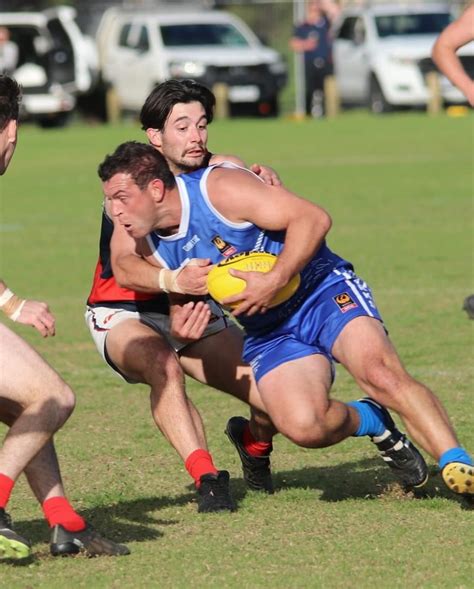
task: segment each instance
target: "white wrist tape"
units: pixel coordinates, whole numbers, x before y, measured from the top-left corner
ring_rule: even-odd
[[[166,293],[174,292],[175,293],[184,293],[177,283],[178,277],[183,268],[182,267],[174,270],[166,269],[160,269],[158,275],[158,282],[160,290]]]
[[[10,315],[10,319],[15,322],[17,321],[26,302],[26,300],[23,300],[17,309]]]
[[[14,321],[18,319],[22,309],[26,302],[26,300],[20,298],[14,294],[11,290],[7,288],[0,297],[0,308],[8,317]]]
[[[7,302],[14,296],[14,293],[8,288],[6,288],[0,297],[0,308],[4,307]]]

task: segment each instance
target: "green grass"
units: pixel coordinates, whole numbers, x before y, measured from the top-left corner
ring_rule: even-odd
[[[56,439],[68,493],[73,502],[97,527],[130,546],[132,555],[121,559],[53,559],[48,552],[48,530],[23,479],[15,488],[9,507],[19,530],[33,541],[36,560],[25,568],[1,564],[0,585],[11,588],[246,587],[264,588],[397,587],[464,588],[472,587],[473,512],[445,489],[435,469],[423,498],[402,495],[368,441],[352,439],[327,450],[302,450],[278,436],[273,457],[277,494],[268,498],[245,492],[237,456],[222,433],[228,416],[248,413],[241,403],[189,381],[188,391],[202,413],[217,466],[230,470],[239,510],[231,515],[198,516],[189,478],[179,459],[152,424],[146,387],[125,385],[106,368],[96,352],[82,318],[98,250],[101,192],[95,168],[123,139],[144,139],[136,124],[113,128],[76,126],[64,130],[47,132],[24,126],[15,158],[0,186],[2,201],[2,275],[16,293],[47,300],[57,316],[58,332],[53,340],[43,340],[27,327],[15,326],[72,385],[78,397],[77,410]],[[445,403],[464,445],[474,451],[473,404],[473,325],[461,310],[463,298],[474,292],[472,139],[473,119],[403,114],[376,119],[355,111],[334,121],[236,120],[212,123],[210,148],[274,166],[290,188],[326,207],[334,219],[329,245],[355,263],[358,273],[370,283],[394,342],[411,373],[431,386]],[[333,395],[348,401],[360,395],[350,378],[339,368]]]

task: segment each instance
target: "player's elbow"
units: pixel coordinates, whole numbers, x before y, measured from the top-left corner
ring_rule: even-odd
[[[433,46],[431,53],[431,57],[433,61],[438,68],[442,67],[444,62],[448,59],[456,56],[456,52],[457,48],[456,44],[453,44],[451,38],[441,35],[437,40]]]
[[[317,225],[320,229],[320,232],[325,235],[329,232],[332,226],[332,219],[329,214],[325,211],[321,209],[320,210],[317,219]]]
[[[438,65],[440,50],[439,39],[434,45],[432,49],[431,56],[432,59],[435,64]]]
[[[118,275],[114,273],[114,276],[117,283],[119,287],[126,289],[134,289],[134,285],[129,279],[128,281],[127,275],[119,272]]]
[[[132,288],[132,284],[130,282],[127,272],[121,267],[119,263],[115,262],[112,262],[112,269],[115,280],[118,285],[122,288]]]

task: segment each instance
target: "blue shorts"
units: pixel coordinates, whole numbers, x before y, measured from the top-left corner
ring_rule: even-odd
[[[272,331],[259,334],[246,335],[244,346],[243,359],[251,365],[257,382],[267,373],[283,363],[314,354],[323,354],[331,363],[335,360],[332,355],[332,348],[336,339],[344,327],[353,319],[360,316],[367,316],[382,320],[373,299],[372,293],[368,285],[351,270],[342,268],[333,270],[318,286],[295,312],[291,317],[276,326]]]

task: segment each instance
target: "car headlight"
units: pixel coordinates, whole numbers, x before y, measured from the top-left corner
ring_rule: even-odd
[[[285,74],[287,71],[287,67],[285,63],[281,61],[269,64],[269,69],[271,73],[277,75],[281,74]]]
[[[187,61],[176,61],[170,63],[170,73],[172,77],[199,77],[203,76],[206,72],[206,66],[202,63],[195,61],[185,60]]]

